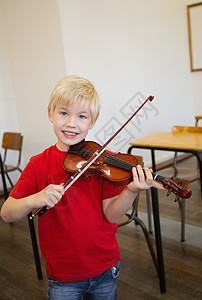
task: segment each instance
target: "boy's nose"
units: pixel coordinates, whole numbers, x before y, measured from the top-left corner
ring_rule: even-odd
[[[76,123],[74,119],[75,118],[70,117],[70,119],[69,117],[66,123],[66,126],[73,128],[76,127]]]

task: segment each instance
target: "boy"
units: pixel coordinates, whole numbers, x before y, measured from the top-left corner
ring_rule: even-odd
[[[104,182],[102,176],[90,176],[86,179],[80,178],[64,193],[63,184],[69,178],[63,167],[63,161],[70,146],[78,143],[83,140],[94,125],[99,114],[100,105],[97,93],[94,87],[87,79],[77,76],[67,76],[58,82],[51,95],[48,110],[48,116],[53,125],[57,140],[56,145],[50,147],[40,154],[32,157],[2,208],[1,215],[5,222],[13,222],[19,220],[32,211],[44,206],[50,209],[38,219],[39,233],[39,240],[42,254],[46,261],[46,269],[49,282],[48,291],[48,299],[82,299],[82,295],[86,293],[90,299],[116,299],[117,284],[120,262],[120,254],[115,234],[117,230],[117,223],[131,206],[138,193],[142,190],[150,188],[151,186],[160,187],[160,185],[154,182],[150,170],[146,169],[144,174],[140,165],[133,169],[133,181],[125,188],[115,188]]]

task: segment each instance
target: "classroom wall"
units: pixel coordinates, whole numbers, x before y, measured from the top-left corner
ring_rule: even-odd
[[[111,146],[116,151],[127,151],[129,140],[143,136],[156,131],[170,131],[172,126],[179,124],[194,125],[195,104],[192,78],[194,74],[190,73],[186,7],[184,1],[167,0],[143,1],[125,0],[97,1],[89,0],[82,2],[78,0],[74,1],[59,0],[66,66],[69,73],[78,73],[93,79],[103,101],[102,113],[94,129],[90,135],[91,139],[97,139],[102,143],[109,137],[111,132],[125,121],[127,116],[139,105],[139,97],[152,95],[156,96],[151,106],[129,125],[118,140]],[[150,160],[150,156],[144,153],[144,158],[146,162]],[[168,155],[163,152],[160,157]]]
[[[88,137],[102,144],[113,132],[119,128],[142,102],[144,98],[150,95],[154,95],[154,101],[147,106],[127,127],[110,146],[113,151],[127,151],[130,140],[158,131],[170,131],[173,125],[194,125],[194,115],[202,112],[201,95],[201,86],[202,76],[200,71],[196,74],[190,73],[186,7],[189,1],[181,0],[156,0],[152,1],[126,0],[42,0],[20,0],[16,1],[8,0],[0,0],[0,39],[2,46],[0,52],[1,79],[0,94],[0,125],[1,135],[5,130],[16,131],[21,131],[24,136],[23,155],[23,166],[28,162],[29,157],[40,152],[46,147],[55,143],[55,137],[52,131],[52,126],[47,117],[47,106],[50,94],[56,82],[64,76],[70,74],[77,74],[88,77],[95,85],[100,95],[102,102],[101,114],[96,125]],[[144,156],[145,164],[150,164],[150,155],[144,151],[136,153]],[[159,153],[158,161],[168,158],[169,153]]]
[[[193,89],[194,111],[195,115],[201,115],[202,113],[202,71],[198,71],[200,72],[192,72],[191,78]],[[190,5],[198,3],[201,3],[201,1],[191,0],[187,0],[185,1],[186,5]],[[198,31],[199,36],[201,36],[202,28],[200,27],[199,26]],[[202,46],[200,43],[200,45],[200,50]],[[202,39],[200,39],[200,41],[201,43]],[[201,22],[200,23],[201,25]]]
[[[48,119],[47,112],[47,108],[50,92],[58,80],[66,74],[64,55],[64,51],[62,42],[58,4],[57,0],[34,0],[36,1],[24,0],[15,1],[9,0],[1,0],[0,5],[0,9],[4,26],[3,34],[1,36],[1,40],[7,49],[0,59],[1,64],[6,64],[7,68],[5,68],[3,73],[4,79],[2,83],[1,93],[2,101],[6,107],[1,113],[4,114],[4,118],[0,120],[1,134],[5,130],[22,132],[24,137],[23,148],[23,158],[22,167],[26,165],[30,157],[40,152],[47,147],[55,142],[55,137],[52,129],[52,125]],[[11,106],[7,99],[10,95],[14,91],[10,100],[16,109],[11,111]],[[16,173],[11,175],[17,178],[20,174]]]
[[[19,126],[18,117],[16,111],[16,105],[14,92],[12,83],[12,79],[10,69],[10,64],[8,54],[8,50],[6,40],[6,34],[1,9],[0,12],[0,67],[0,140],[2,140],[3,134],[6,131],[19,131]],[[17,159],[17,155],[13,153],[11,155],[7,155],[10,163],[16,163]],[[2,183],[0,179],[0,188],[2,187]],[[3,151],[1,151],[2,157],[3,159]],[[20,174],[14,174],[15,177]]]
[[[1,1],[1,8],[3,12],[9,61],[16,106],[17,117],[19,125],[18,129],[24,134],[24,145],[23,149],[25,162],[27,162],[30,156],[37,153],[54,141],[54,137],[47,116],[47,107],[50,91],[58,80],[66,74],[64,56],[58,8],[58,4],[56,0],[31,1],[23,0],[15,1],[10,0],[6,1]]]
[[[18,119],[16,111],[16,105],[14,92],[13,88],[11,75],[10,68],[10,64],[8,54],[8,49],[6,41],[6,35],[5,28],[3,20],[2,12],[0,9],[0,45],[1,43],[0,52],[0,136],[2,139],[3,133],[3,132],[8,131],[15,129],[18,131],[19,129]]]

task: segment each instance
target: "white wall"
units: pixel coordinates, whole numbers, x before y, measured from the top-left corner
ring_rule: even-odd
[[[15,96],[14,93],[12,80],[10,70],[10,64],[8,54],[8,50],[6,36],[3,17],[0,9],[0,46],[1,44],[0,51],[0,141],[2,141],[3,133],[6,131],[14,132],[18,132],[19,130],[18,116],[17,116]],[[10,155],[8,155],[9,163],[17,163],[18,156],[14,152]],[[19,174],[12,174],[12,178],[15,182],[19,175]],[[0,189],[2,189],[2,183],[0,179]],[[1,151],[2,155],[3,158],[3,151]]]
[[[140,137],[156,131],[170,131],[173,125],[194,125],[194,115],[196,111],[202,110],[202,104],[195,102],[195,95],[197,88],[193,89],[193,75],[190,71],[187,25],[186,4],[184,0],[156,0],[152,1],[116,0],[104,0],[100,1],[88,0],[84,1],[76,0],[72,1],[60,0],[60,9],[64,47],[65,51],[66,67],[69,73],[81,74],[93,80],[103,100],[102,114],[90,136],[93,140],[99,136],[102,143],[119,123],[123,123],[126,119],[120,111],[133,95],[139,92],[145,97],[151,94],[155,96],[151,110],[147,117],[144,113],[141,113],[142,118],[130,124],[127,128],[129,132],[124,132],[119,140],[125,140],[119,150],[121,143],[112,144],[113,150],[127,151],[129,140]],[[144,158],[146,162],[151,158],[145,153]],[[138,100],[133,102],[134,106],[138,106]],[[113,116],[117,120],[110,120]],[[103,132],[99,131],[101,127]],[[141,120],[140,124],[136,123]],[[165,155],[165,152],[160,154]]]
[[[8,0],[1,0],[0,7],[3,14],[8,47],[8,53],[15,97],[19,124],[19,129],[22,133],[24,137],[23,151],[25,164],[31,156],[38,153],[51,144],[55,143],[55,137],[52,131],[52,127],[47,116],[47,108],[50,92],[58,80],[66,74],[59,16],[58,11],[58,4],[56,0],[37,0],[33,1],[21,0],[16,1]],[[5,86],[9,83],[6,80]],[[1,56],[0,61],[4,60]]]
[[[23,150],[25,163],[32,156],[55,142],[55,138],[52,132],[52,127],[47,117],[47,106],[50,93],[57,81],[67,74],[77,74],[85,76],[94,83],[102,99],[102,108],[101,115],[89,138],[102,143],[116,130],[124,123],[134,108],[138,106],[142,100],[142,96],[155,95],[154,101],[133,120],[121,134],[116,142],[111,145],[112,150],[126,152],[130,140],[158,131],[170,131],[173,124],[194,125],[194,115],[202,112],[201,95],[201,72],[194,74],[190,72],[186,9],[187,1],[183,0],[141,0],[34,0],[0,0],[0,12],[2,16],[0,26],[0,40],[2,45],[0,54],[1,76],[0,94],[1,100],[0,112],[1,116],[0,123],[1,132],[8,130],[20,130],[24,136],[24,143]],[[150,160],[149,153],[141,152],[146,163]],[[159,157],[163,157],[166,153],[160,153]]]
[[[0,39],[1,43],[0,52],[0,125],[1,123],[0,130],[0,140],[2,140],[3,132],[6,131],[18,131],[19,129],[18,120],[16,110],[16,105],[15,98],[10,70],[10,65],[9,61],[7,43],[4,25],[3,18],[3,17],[0,10]]]

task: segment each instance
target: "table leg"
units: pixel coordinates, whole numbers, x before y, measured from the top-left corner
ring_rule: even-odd
[[[4,191],[5,201],[8,197],[8,192],[6,183],[4,169],[3,168],[3,164],[2,159],[0,154],[0,162],[1,174],[3,186]]]
[[[193,151],[192,153],[196,156],[198,161],[200,173],[200,177],[201,191],[201,195],[202,193],[202,157],[198,151]]]
[[[156,246],[157,256],[159,275],[160,285],[160,289],[162,293],[165,293],[166,291],[166,285],[164,267],[163,253],[162,246],[161,234],[160,221],[159,214],[158,195],[158,190],[155,188],[151,188],[152,201],[153,213],[154,222],[155,232]],[[155,173],[156,171],[155,154],[153,149],[151,149],[152,164],[152,168]]]
[[[164,268],[163,251],[162,246],[161,233],[160,222],[159,213],[158,196],[158,192],[156,188],[151,188],[152,201],[153,215],[154,222],[155,236],[156,244],[157,260],[159,277],[160,285],[160,289],[161,293],[165,293],[166,291],[166,284]],[[155,156],[154,149],[149,149],[151,150],[152,164],[152,168],[154,172],[156,171]],[[131,154],[133,148],[135,148],[136,147],[132,146],[128,149],[128,153]]]
[[[155,234],[156,245],[157,257],[158,267],[159,275],[160,287],[161,293],[165,293],[166,291],[166,285],[164,267],[163,252],[162,247],[161,232],[159,216],[158,196],[158,192],[156,188],[151,188],[152,201],[153,213],[154,224]]]
[[[155,155],[154,149],[151,149],[151,154],[152,162],[152,166],[153,172],[156,172],[156,168]]]

